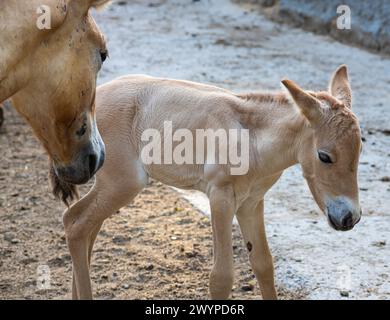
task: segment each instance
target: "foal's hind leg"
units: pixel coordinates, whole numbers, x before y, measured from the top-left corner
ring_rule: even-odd
[[[276,299],[277,297],[274,282],[274,273],[273,260],[267,242],[264,223],[264,200],[257,203],[248,201],[237,211],[237,217],[244,239],[246,245],[249,252],[249,258],[254,272],[259,283],[263,298],[264,299]]]
[[[234,205],[235,207],[234,193],[230,185],[223,187],[214,187],[209,194],[212,220],[214,251],[214,265],[210,275],[210,295],[212,299],[225,299],[229,298],[233,284],[233,262],[232,239],[232,222],[234,214]]]

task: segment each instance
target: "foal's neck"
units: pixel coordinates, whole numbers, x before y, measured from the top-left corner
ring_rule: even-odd
[[[256,170],[262,174],[267,173],[277,173],[293,165],[298,163],[299,153],[302,149],[312,138],[312,131],[309,126],[307,121],[297,108],[284,92],[275,92],[271,93],[252,93],[239,96],[245,102],[238,108],[241,116],[241,123],[249,129],[255,139],[254,164]]]

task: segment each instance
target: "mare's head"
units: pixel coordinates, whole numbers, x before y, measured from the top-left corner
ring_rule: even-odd
[[[5,62],[7,75],[1,84],[11,93],[15,108],[22,114],[46,149],[53,162],[55,173],[62,181],[78,184],[87,182],[103,164],[105,156],[105,148],[96,125],[94,105],[97,75],[107,55],[105,40],[89,12],[90,8],[102,5],[109,0],[48,0],[44,1],[28,0],[21,4],[17,1],[4,3],[3,14],[6,19],[9,15],[10,21],[3,23],[6,30],[3,36],[9,37],[5,51]],[[41,4],[46,5],[39,9]]]

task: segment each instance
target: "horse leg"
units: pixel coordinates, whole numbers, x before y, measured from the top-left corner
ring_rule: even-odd
[[[209,195],[212,219],[213,239],[214,249],[213,247],[214,263],[210,276],[210,281],[209,285],[210,289],[210,295],[212,299],[225,299],[229,298],[232,289],[234,276],[233,271],[232,229],[232,222],[234,214],[234,193],[231,186],[221,187],[213,187]]]
[[[73,265],[74,281],[73,290],[76,289],[76,293],[72,294],[74,298],[83,299],[92,299],[91,280],[90,282],[89,268],[93,244],[104,220],[114,213],[119,209],[133,200],[134,198],[143,187],[139,185],[121,184],[119,183],[114,187],[104,184],[104,188],[97,180],[96,186],[82,199],[70,208],[64,215],[64,222],[68,245],[72,259]],[[129,180],[132,176],[127,176]]]
[[[263,299],[277,299],[277,295],[274,283],[274,273],[273,260],[267,242],[264,221],[264,199],[257,203],[247,202],[242,205],[237,212],[237,217],[249,254],[250,263],[259,283]]]
[[[0,104],[0,127],[2,126],[4,119],[3,106],[4,105]]]
[[[124,144],[119,146],[115,142],[122,137],[111,136],[112,132],[108,132],[105,136],[107,157],[105,163],[96,176],[96,182],[90,192],[79,201],[70,207],[64,214],[64,224],[68,245],[72,259],[74,276],[73,292],[72,297],[80,299],[92,299],[92,293],[89,272],[89,267],[93,245],[99,230],[104,220],[121,208],[131,202],[139,192],[146,186],[148,178],[137,158],[136,153],[130,144]]]
[[[101,228],[102,224],[103,223],[99,224],[98,224],[96,228],[92,231],[90,238],[89,246],[88,251],[88,263],[89,269],[91,264],[91,259],[94,242],[95,242],[97,235]],[[74,273],[73,272],[72,287],[72,298],[73,300],[77,300],[78,298],[76,285]]]

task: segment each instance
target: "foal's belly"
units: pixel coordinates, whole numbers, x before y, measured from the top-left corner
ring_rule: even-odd
[[[203,178],[203,165],[194,165],[186,164],[180,165],[174,164],[170,165],[164,164],[153,164],[149,165],[144,165],[145,170],[150,177],[163,183],[172,186],[179,188],[186,189],[199,189],[202,184]]]

